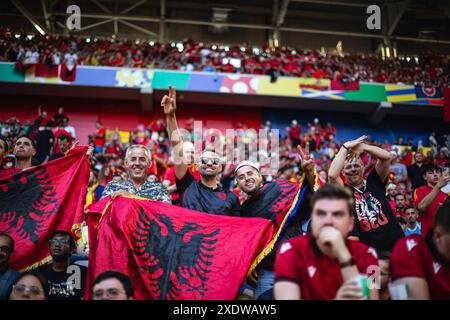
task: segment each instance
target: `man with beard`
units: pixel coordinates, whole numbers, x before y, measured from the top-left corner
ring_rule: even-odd
[[[17,139],[14,148],[13,153],[16,158],[16,171],[20,171],[32,167],[32,159],[36,152],[36,148],[35,143],[30,137],[26,136],[22,136]]]
[[[174,88],[169,87],[169,95],[165,95],[162,100],[161,104],[164,108],[167,119],[169,137],[174,150],[174,167],[176,182],[176,187],[180,194],[181,206],[193,210],[220,215],[235,216],[240,216],[240,206],[238,197],[233,193],[227,190],[224,190],[218,182],[218,177],[222,170],[222,164],[219,155],[213,151],[207,150],[203,151],[196,163],[196,167],[200,173],[200,181],[197,181],[191,173],[188,165],[185,159],[183,149],[183,141],[178,129],[178,126],[175,114],[176,110],[176,92]]]
[[[330,166],[328,177],[329,182],[341,185],[345,185],[352,192],[354,200],[355,227],[352,235],[357,237],[364,243],[373,247],[378,251],[391,251],[396,242],[404,235],[402,230],[395,218],[385,194],[387,178],[389,173],[389,167],[392,155],[387,151],[375,146],[366,144],[367,136],[363,136],[355,140],[345,142],[336,155]],[[360,156],[363,152],[367,152],[374,158],[378,159],[374,169],[368,175],[366,179],[364,175],[364,165]],[[341,170],[346,181],[345,184],[340,176]]]
[[[4,300],[7,299],[7,293],[14,280],[19,274],[19,273],[11,268],[9,264],[10,259],[14,251],[14,241],[12,237],[8,234],[2,231],[0,234],[0,300]]]
[[[170,195],[166,187],[158,182],[151,182],[147,181],[147,171],[151,164],[151,155],[149,150],[143,145],[133,145],[127,148],[124,165],[129,177],[129,180],[117,181],[111,181],[106,187],[102,194],[102,198],[111,195],[111,199],[114,199],[119,196],[140,196],[151,200],[171,203]]]
[[[363,291],[360,282],[367,281],[365,286],[370,288],[368,279],[361,280],[360,275],[370,276],[373,272],[374,268],[378,268],[378,261],[376,251],[368,246],[357,241],[346,239],[353,228],[354,222],[352,213],[353,207],[352,194],[342,187],[328,184],[318,190],[312,197],[311,232],[305,236],[295,237],[282,245],[276,258],[275,272],[276,276],[275,295],[276,300],[325,299],[378,299],[378,295],[375,289],[369,289],[367,293]]]
[[[288,208],[286,202],[287,196],[283,194],[282,190],[291,189],[295,183],[285,180],[278,179],[264,184],[259,166],[250,161],[243,161],[236,166],[235,173],[236,180],[239,187],[249,197],[241,204],[241,215],[244,217],[258,217],[271,220],[275,223],[278,215]],[[294,237],[301,235],[302,225],[308,217],[310,209],[308,205],[303,205],[303,203],[308,203],[308,199],[314,190],[315,180],[315,162],[313,157],[309,153],[309,145],[305,151],[298,145],[299,152],[301,159],[301,167],[306,176],[309,192],[305,193],[305,197],[301,205],[293,215],[290,222],[287,224],[285,229],[278,239],[272,251],[261,261],[256,270],[258,279],[257,280],[255,292],[255,299],[270,300],[274,283],[274,267],[277,248],[285,241]]]
[[[50,254],[52,257],[52,263],[43,266],[36,269],[36,272],[40,273],[47,279],[49,287],[49,300],[80,300],[84,294],[87,270],[86,267],[76,264],[70,264],[70,259],[75,248],[75,242],[70,233],[62,230],[58,230],[53,233],[50,238]]]
[[[49,161],[50,161],[64,157],[70,149],[71,144],[70,142],[71,138],[68,136],[64,134],[60,134],[58,137],[58,144],[60,148],[60,152],[56,153],[54,153],[49,157]]]
[[[398,193],[395,197],[395,210],[394,214],[396,217],[400,216],[404,218],[406,214],[405,213],[406,199],[404,194],[402,193]]]

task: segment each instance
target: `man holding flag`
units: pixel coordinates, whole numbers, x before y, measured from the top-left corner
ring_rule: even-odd
[[[239,199],[235,194],[222,188],[218,182],[218,177],[222,171],[223,165],[218,154],[211,150],[204,150],[197,162],[197,167],[201,176],[200,181],[197,181],[191,172],[183,154],[183,140],[180,134],[175,114],[176,110],[176,93],[175,88],[169,86],[169,95],[164,96],[161,103],[167,118],[168,131],[171,143],[174,149],[174,167],[177,189],[180,193],[180,201],[182,207],[198,211],[229,216],[240,216],[240,210]]]
[[[302,181],[298,184],[285,180],[277,180],[263,184],[263,179],[258,166],[254,163],[250,161],[244,161],[238,164],[235,170],[235,175],[239,188],[249,196],[241,205],[242,217],[259,217],[271,220],[279,230],[272,242],[262,253],[259,260],[261,262],[256,270],[258,275],[258,279],[255,292],[255,299],[262,298],[262,295],[272,297],[271,291],[274,285],[274,267],[276,251],[279,245],[283,242],[291,238],[301,234],[301,223],[308,215],[308,206],[299,205],[308,189],[308,196],[313,193],[318,185],[319,180],[316,180],[315,169],[315,162],[313,156],[309,154],[308,145],[304,152],[299,144],[298,149],[301,159],[301,165],[304,175]],[[306,178],[309,186],[303,185]]]

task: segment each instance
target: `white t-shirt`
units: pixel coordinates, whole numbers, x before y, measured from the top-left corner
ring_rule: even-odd
[[[40,56],[38,52],[36,51],[32,53],[31,56],[30,63],[33,64],[37,64],[39,61],[39,56]]]
[[[59,53],[54,53],[53,56],[53,62],[55,65],[59,65],[61,62],[61,58]]]
[[[64,58],[66,61],[67,68],[71,71],[76,64],[78,58],[79,57],[75,54],[66,53],[64,57]]]

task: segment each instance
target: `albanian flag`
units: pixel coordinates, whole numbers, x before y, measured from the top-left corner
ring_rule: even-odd
[[[300,184],[289,183],[284,190],[285,196],[276,204],[280,209],[275,222],[261,218],[245,218],[216,215],[191,210],[163,203],[136,197],[119,197],[112,201],[106,198],[92,206],[88,215],[90,246],[88,285],[100,273],[107,270],[115,270],[130,275],[135,287],[135,299],[153,299],[172,300],[187,299],[192,300],[217,299],[224,300],[235,299],[243,282],[270,251],[296,211],[307,188],[303,178]],[[89,290],[85,297],[89,299]]]
[[[89,174],[89,162],[86,155],[87,147],[77,147],[69,152],[67,156],[0,179],[0,230],[9,233],[15,241],[15,247],[11,263],[12,267],[18,270],[25,270],[37,267],[50,261],[48,241],[52,232],[59,230],[73,231],[83,221],[83,211]]]
[[[187,299],[234,299],[238,293],[251,263],[258,253],[259,248],[269,241],[273,231],[273,224],[269,220],[257,218],[243,218],[223,216],[194,211],[164,203],[138,198],[119,197],[108,204],[99,223],[97,232],[92,233],[90,228],[90,259],[88,284],[100,273],[107,270],[116,270],[129,275],[135,286],[135,299],[160,299],[164,300]],[[98,203],[97,208],[101,208],[110,199],[105,199]],[[95,209],[91,207],[91,214],[95,214]]]

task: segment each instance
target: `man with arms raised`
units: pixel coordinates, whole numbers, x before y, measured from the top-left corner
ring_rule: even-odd
[[[179,131],[175,114],[176,110],[176,92],[174,88],[169,87],[169,94],[164,96],[161,103],[167,118],[167,122],[169,137],[174,150],[174,167],[176,182],[176,187],[180,194],[181,206],[190,209],[215,214],[231,216],[240,216],[240,206],[238,197],[233,193],[222,188],[218,182],[218,177],[222,170],[223,165],[218,154],[213,151],[207,150],[203,151],[196,163],[197,168],[200,173],[200,181],[196,180],[189,169],[189,167],[183,156],[183,141]]]
[[[348,141],[343,144],[333,160],[330,166],[328,177],[330,183],[334,183],[340,185],[344,185],[352,192],[354,200],[355,227],[352,234],[357,237],[364,243],[373,247],[378,251],[391,251],[396,242],[404,235],[402,230],[395,218],[391,208],[386,197],[386,185],[391,158],[391,154],[387,151],[375,146],[366,144],[367,136],[363,136],[355,140]],[[363,152],[367,152],[374,158],[379,159],[374,169],[365,177],[363,164],[360,156]],[[341,172],[346,181],[345,184],[340,176]]]

